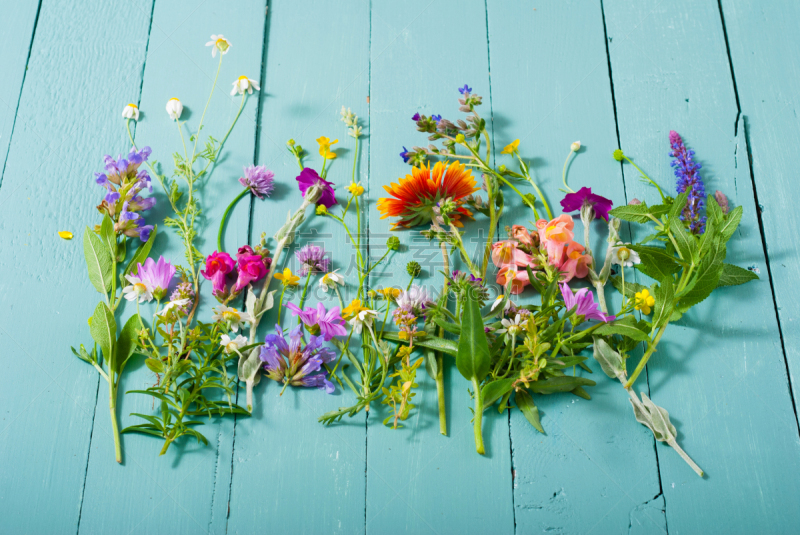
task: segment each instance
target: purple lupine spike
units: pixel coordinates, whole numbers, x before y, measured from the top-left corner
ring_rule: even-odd
[[[695,234],[701,234],[705,231],[706,217],[703,211],[705,207],[705,188],[699,172],[701,165],[693,161],[694,151],[687,149],[680,135],[674,131],[670,131],[669,137],[671,148],[670,156],[676,159],[670,164],[675,168],[674,173],[677,178],[676,189],[679,194],[688,191],[688,201],[681,218],[689,224],[690,231]]]

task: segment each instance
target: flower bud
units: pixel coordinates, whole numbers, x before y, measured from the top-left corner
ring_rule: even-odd
[[[641,201],[636,198],[633,198],[629,203],[629,205],[640,205],[642,204]]]
[[[419,263],[415,261],[412,261],[407,264],[406,268],[407,272],[410,276],[415,277],[419,275],[421,271],[421,267]]]
[[[398,237],[396,236],[391,236],[387,241],[387,248],[394,251],[398,250],[400,246],[400,241]]]
[[[168,102],[166,106],[166,110],[172,120],[179,120],[183,110],[183,106],[179,99],[175,98],[171,98]]]
[[[456,135],[455,139],[457,143],[463,144],[465,141],[465,137],[464,135],[459,133],[459,134]]]
[[[576,141],[571,144],[571,151],[574,152],[579,152],[577,151],[581,148],[581,144],[580,141]]]
[[[316,215],[323,216],[328,214],[328,211],[326,206],[322,204],[316,206]]]
[[[295,141],[294,139],[290,139],[287,141],[287,145],[291,147],[293,147],[295,145]]]
[[[624,154],[622,150],[618,149],[613,152],[613,158],[618,161],[622,161],[624,158]]]
[[[498,171],[502,174],[506,173],[507,169],[508,168],[504,165],[500,165],[498,169]]]
[[[128,119],[132,119],[138,121],[139,117],[139,112],[138,108],[135,104],[129,103],[131,104],[126,105],[122,113],[123,118]]]

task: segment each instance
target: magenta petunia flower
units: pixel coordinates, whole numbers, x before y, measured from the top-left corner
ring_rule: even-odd
[[[600,311],[598,306],[594,301],[594,296],[588,288],[583,288],[574,293],[572,291],[566,283],[562,283],[560,287],[567,311],[574,309],[574,313],[580,316],[584,316],[585,320],[593,319],[607,323],[615,320],[616,316],[610,316]]]
[[[250,166],[244,167],[244,177],[239,178],[239,182],[245,187],[249,188],[252,193],[260,199],[270,196],[274,188],[274,173],[263,166]]]
[[[591,207],[596,217],[609,221],[609,211],[614,204],[611,200],[591,192],[591,188],[584,187],[576,192],[567,194],[561,202],[562,208],[564,212],[570,212],[579,210],[585,206]]]
[[[335,336],[344,336],[347,334],[344,321],[341,316],[340,312],[340,308],[336,306],[327,311],[322,303],[318,303],[316,308],[308,307],[302,310],[291,302],[285,306],[306,325],[312,335],[321,334],[325,341],[329,341]]]
[[[326,208],[330,208],[337,203],[334,191],[332,187],[333,183],[324,181],[314,169],[306,168],[296,178],[301,193],[305,197],[309,188],[316,186],[322,190],[315,204],[323,204]]]
[[[139,263],[137,267],[137,274],[140,279],[151,291],[154,297],[158,300],[162,300],[165,296],[176,271],[175,267],[168,262],[161,256],[156,263],[152,258],[147,258],[144,264]]]
[[[213,295],[219,299],[226,293],[226,276],[233,271],[236,265],[235,261],[231,258],[229,254],[224,252],[220,253],[216,251],[206,258],[206,263],[205,270],[200,272],[207,280],[211,280],[213,285]]]

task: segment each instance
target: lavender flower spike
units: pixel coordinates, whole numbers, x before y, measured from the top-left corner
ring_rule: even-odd
[[[706,217],[702,212],[705,206],[705,188],[699,172],[701,165],[693,161],[694,151],[687,149],[680,135],[674,131],[670,131],[669,137],[671,146],[670,156],[676,159],[671,164],[675,169],[674,173],[677,178],[676,188],[678,193],[688,192],[688,201],[681,218],[689,224],[690,231],[695,234],[701,234],[705,231]]]

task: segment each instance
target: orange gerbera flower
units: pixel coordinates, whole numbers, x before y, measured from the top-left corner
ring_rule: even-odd
[[[457,205],[456,209],[448,215],[458,226],[462,226],[459,221],[461,216],[471,217],[472,213],[461,205],[466,197],[479,189],[469,169],[459,162],[447,163],[438,162],[431,170],[430,165],[412,169],[412,174],[400,179],[398,184],[393,183],[383,188],[393,197],[378,199],[377,206],[382,219],[390,216],[403,218],[392,226],[393,230],[399,227],[409,228],[431,222],[434,215],[433,209],[441,200],[448,199]]]

